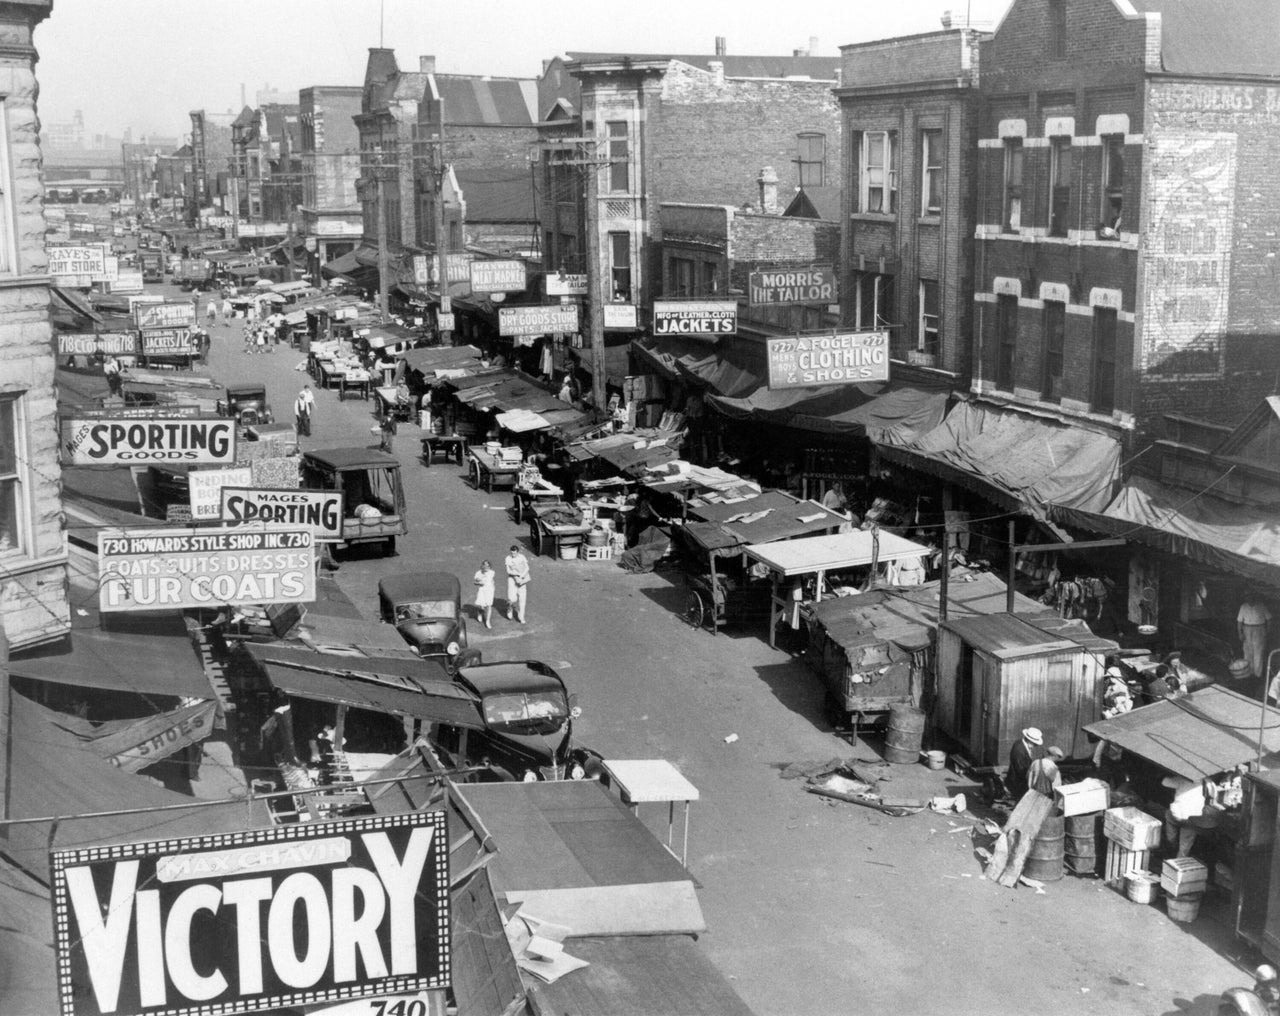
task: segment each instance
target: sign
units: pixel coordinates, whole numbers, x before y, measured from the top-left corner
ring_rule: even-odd
[[[119,273],[120,263],[119,257],[109,254],[104,258],[105,270],[101,281],[105,281],[113,284],[117,282]]]
[[[559,332],[573,332],[579,329],[578,307],[574,305],[499,307],[499,335],[506,336],[537,335]]]
[[[71,417],[64,422],[63,465],[98,465],[145,464],[152,461],[194,464],[232,465],[236,457],[236,430],[234,421],[227,419],[191,419],[159,417],[144,421],[126,418],[102,419]]]
[[[235,467],[233,468],[192,471],[187,474],[189,490],[189,501],[193,520],[216,520],[221,518],[221,492],[225,486],[240,487],[249,486],[253,481],[252,469],[248,467]]]
[[[198,743],[210,735],[216,715],[217,704],[213,701],[205,701],[170,712],[154,715],[132,723],[118,732],[95,739],[93,747],[109,752],[105,757],[111,764],[128,772],[136,772],[190,745]]]
[[[430,280],[430,271],[428,259],[425,255],[413,255],[413,264],[414,282],[418,285],[427,285]]]
[[[447,831],[444,813],[415,811],[402,814],[284,825],[268,829],[51,851],[52,893],[61,1016],[214,1016],[288,1009],[444,988],[450,984],[450,928]]]
[[[179,529],[167,528],[132,530],[104,529],[98,533],[99,567],[99,603],[101,612],[121,612],[275,603],[310,603],[316,601],[314,538],[307,529]]]
[[[452,298],[447,295],[441,295],[439,302],[439,311],[445,313],[452,313]]]
[[[455,316],[453,313],[441,312],[437,314],[437,326],[440,331],[452,331],[456,330],[456,325]]]
[[[58,355],[91,355],[100,353],[104,355],[135,355],[138,350],[138,340],[136,334],[129,332],[113,332],[109,333],[66,333],[58,335]]]
[[[705,301],[671,302],[655,301],[653,307],[653,335],[731,335],[737,333],[737,303],[733,301]]]
[[[149,328],[141,330],[142,355],[150,357],[155,356],[196,356],[200,350],[191,330],[184,328]]]
[[[749,305],[754,306],[775,306],[809,304],[831,304],[837,302],[835,273],[831,267],[813,267],[798,270],[757,271],[749,273]]]
[[[638,329],[637,308],[632,304],[621,304],[605,303],[603,307],[603,327],[607,330],[634,330]]]
[[[568,274],[562,272],[558,273],[548,273],[545,277],[546,296],[579,296],[586,295],[588,291],[588,277],[584,274]]]
[[[452,283],[470,283],[470,265],[475,261],[474,254],[464,253],[446,253],[446,262],[447,282]]]
[[[134,307],[135,320],[138,328],[183,328],[195,326],[195,309],[191,301],[185,300],[178,302],[169,302],[149,303]]]
[[[769,389],[778,389],[887,380],[889,375],[889,335],[886,330],[788,338],[767,338]]]
[[[399,995],[344,1003],[336,1006],[310,1010],[310,1016],[446,1016],[447,1007],[444,993],[439,991],[414,995]]]
[[[95,277],[103,277],[106,272],[107,248],[101,244],[82,244],[51,247],[47,249],[49,274],[54,277],[56,285],[87,286],[91,284]]]
[[[139,271],[125,270],[118,272],[116,278],[110,285],[110,291],[114,293],[135,293],[143,291],[143,274]]]
[[[523,261],[509,260],[500,260],[484,261],[475,260],[470,262],[470,286],[473,293],[485,293],[521,291],[526,287],[525,265]]]
[[[308,528],[317,541],[336,541],[342,538],[343,494],[337,491],[325,491],[253,488],[246,485],[226,485],[221,488],[220,517],[228,524],[262,523]]]

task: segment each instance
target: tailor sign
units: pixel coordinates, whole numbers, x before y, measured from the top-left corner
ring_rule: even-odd
[[[99,606],[101,612],[122,612],[278,603],[312,603],[316,600],[314,539],[306,529],[183,529],[167,527],[141,530],[102,529],[98,535],[99,569]]]
[[[226,419],[154,418],[143,421],[135,418],[93,418],[71,417],[63,422],[63,465],[96,465],[145,464],[153,461],[216,465],[232,465],[236,457],[236,429],[234,421]]]
[[[831,304],[836,302],[836,284],[834,270],[828,266],[795,270],[758,271],[749,273],[749,305],[754,306],[774,306],[816,304]]]
[[[221,494],[224,487],[244,487],[253,483],[252,470],[249,466],[192,471],[187,474],[192,519],[200,521],[218,520],[221,516]]]
[[[343,493],[335,491],[253,488],[246,486],[222,486],[221,492],[220,516],[224,522],[234,525],[261,523],[309,528],[317,541],[338,541],[342,539]]]
[[[889,336],[887,330],[785,338],[767,338],[768,386],[770,390],[825,385],[835,385],[889,380]]]
[[[655,301],[653,305],[653,319],[652,330],[654,335],[683,335],[706,336],[734,335],[737,331],[737,301],[695,301],[673,302]]]
[[[576,332],[580,328],[577,304],[558,305],[506,307],[499,308],[499,335],[504,336],[518,336]]]
[[[450,928],[447,837],[444,812],[414,812],[385,816],[294,824],[261,830],[50,851],[61,1016],[229,1016],[447,989],[450,982]]]
[[[547,297],[560,296],[586,296],[588,291],[588,277],[584,274],[570,274],[559,272],[557,273],[548,273],[545,277],[545,289]]]
[[[477,260],[469,263],[471,292],[480,294],[500,292],[523,291],[526,287],[525,263],[517,260],[495,260],[485,261]]]

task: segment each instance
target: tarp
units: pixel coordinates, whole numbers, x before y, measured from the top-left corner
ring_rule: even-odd
[[[1235,765],[1257,759],[1260,720],[1262,727],[1264,769],[1274,767],[1280,750],[1280,709],[1262,705],[1256,700],[1219,685],[1210,685],[1179,699],[1163,699],[1121,715],[1084,726],[1084,730],[1184,778],[1198,780],[1232,769]]]
[[[425,374],[441,369],[478,365],[481,354],[479,349],[470,345],[441,346],[412,349],[404,354],[403,359],[410,368]]]
[[[204,740],[211,734],[218,705],[213,701],[206,701],[136,719],[117,720],[94,724],[75,716],[60,716],[54,721],[90,746],[98,756],[126,772],[136,772],[188,746]]]
[[[845,519],[814,501],[798,499],[786,492],[778,490],[765,490],[754,497],[729,503],[718,503],[690,507],[690,514],[704,521],[690,522],[676,530],[704,551],[715,552],[735,551],[745,545],[790,539],[828,531],[845,523]]]
[[[1080,427],[1002,407],[967,401],[956,404],[939,426],[902,447],[877,443],[882,457],[963,484],[1042,517],[1052,504],[1098,512],[1106,505],[1119,478],[1120,446],[1118,439]]]
[[[784,576],[804,575],[820,571],[836,571],[870,564],[874,555],[878,563],[926,556],[930,548],[885,531],[856,530],[852,532],[808,537],[747,546],[745,552],[747,556],[766,565],[773,571]],[[873,547],[878,536],[878,548]]]
[[[762,379],[758,373],[732,355],[732,351],[716,351],[695,360],[683,357],[676,362],[677,371],[683,380],[709,389],[713,395],[730,396],[742,395],[760,387]]]
[[[686,366],[704,359],[708,356],[709,343],[705,340],[687,339],[672,336],[659,338],[655,337],[632,343],[631,348],[639,357],[641,361],[651,367],[660,375],[670,380],[681,380],[680,366],[682,360]]]

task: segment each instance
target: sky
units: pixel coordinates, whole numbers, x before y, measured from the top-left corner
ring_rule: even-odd
[[[183,137],[190,131],[189,110],[239,111],[242,85],[249,106],[263,87],[292,91],[312,85],[361,85],[369,46],[393,47],[401,69],[417,69],[419,54],[435,55],[441,73],[536,77],[543,60],[570,50],[646,53],[712,53],[716,36],[725,36],[729,54],[789,54],[817,39],[814,55],[838,56],[840,45],[940,29],[940,16],[947,9],[995,22],[1011,0],[806,0],[794,7],[760,0],[650,0],[621,4],[589,0],[242,0],[197,3],[192,0],[54,0],[53,12],[35,31],[40,119],[46,123],[68,122],[81,109],[87,132],[120,136],[128,126],[139,136]]]

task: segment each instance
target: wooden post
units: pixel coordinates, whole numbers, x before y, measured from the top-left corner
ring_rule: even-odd
[[[776,628],[779,609],[786,609],[779,596],[779,576],[777,572],[771,570],[771,607],[769,613],[769,648],[776,648]]]
[[[1016,553],[1014,549],[1015,545],[1015,520],[1011,519],[1008,522],[1008,554],[1006,611],[1012,614],[1015,610],[1015,595]]]
[[[717,577],[716,566],[716,556],[714,551],[709,551],[710,577],[710,606],[713,629],[713,635],[717,635],[720,621],[716,606]]]
[[[947,621],[948,613],[949,581],[950,561],[949,555],[951,542],[950,523],[944,523],[941,565],[941,572],[939,580],[939,622]]]

